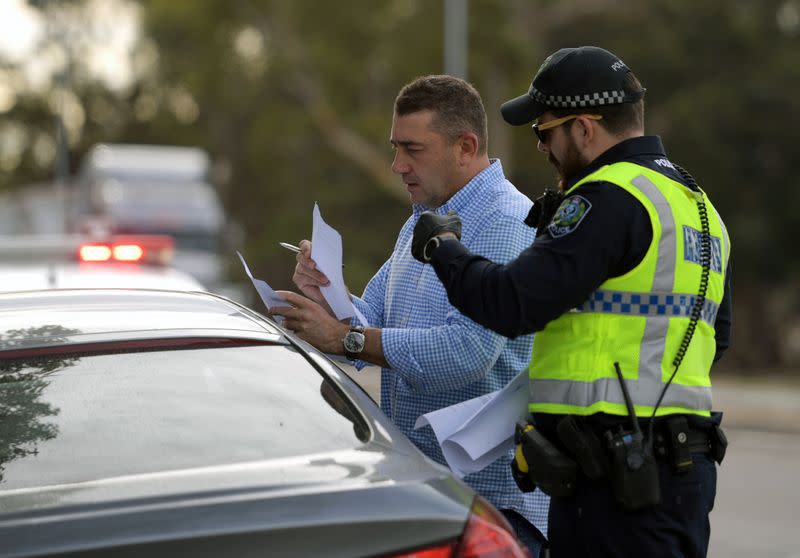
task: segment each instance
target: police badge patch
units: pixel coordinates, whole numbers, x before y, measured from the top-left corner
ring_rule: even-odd
[[[558,208],[551,222],[548,226],[548,231],[553,238],[562,237],[574,231],[579,225],[592,207],[591,203],[580,195],[574,195],[565,199]]]

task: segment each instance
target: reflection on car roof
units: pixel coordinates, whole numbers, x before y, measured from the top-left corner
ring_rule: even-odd
[[[100,289],[75,289],[0,294],[0,331],[39,328],[46,332],[50,328],[58,332],[69,331],[68,335],[58,334],[58,339],[48,339],[47,335],[27,340],[25,346],[37,346],[54,343],[101,342],[105,339],[152,339],[190,334],[194,336],[270,340],[278,339],[283,334],[269,322],[251,311],[224,298],[204,293],[149,290]],[[4,338],[0,338],[0,350],[22,347]]]

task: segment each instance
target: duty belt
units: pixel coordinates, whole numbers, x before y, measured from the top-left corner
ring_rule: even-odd
[[[685,415],[675,415],[658,419],[653,427],[652,452],[656,459],[668,463],[675,474],[687,472],[693,464],[692,454],[709,454],[719,464],[724,456],[727,441],[721,429],[715,424],[703,429],[690,427]],[[571,457],[575,459],[589,478],[605,477],[609,466],[609,455],[606,442],[625,426],[623,420],[616,424],[607,422],[598,423],[582,417],[566,416],[561,420],[556,429],[557,437],[561,445]],[[642,432],[647,433],[650,426],[645,422],[642,426]]]

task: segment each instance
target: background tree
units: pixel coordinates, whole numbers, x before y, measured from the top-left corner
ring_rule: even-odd
[[[408,201],[400,180],[389,172],[392,153],[388,141],[392,103],[400,86],[419,75],[442,72],[442,4],[428,0],[343,0],[336,2],[245,0],[186,2],[147,0],[135,4],[114,0],[119,5],[135,6],[141,23],[140,41],[131,53],[132,78],[129,86],[114,88],[79,69],[82,58],[77,56],[68,89],[86,116],[80,133],[69,139],[73,164],[97,140],[200,145],[214,156],[216,181],[229,214],[246,230],[244,250],[256,274],[277,287],[289,287],[293,258],[277,246],[277,240],[295,241],[310,235],[312,202],[319,201],[325,219],[343,234],[347,264],[345,280],[357,292],[390,252],[397,230],[408,215]],[[528,127],[510,128],[499,119],[499,103],[525,90],[544,56],[560,47],[599,44],[621,55],[647,87],[646,128],[662,136],[671,158],[687,168],[709,193],[729,227],[733,243],[735,325],[734,348],[723,362],[727,367],[796,365],[800,363],[800,297],[796,294],[800,262],[791,241],[800,208],[800,178],[792,160],[800,134],[793,123],[799,116],[800,67],[795,63],[800,27],[799,0],[659,0],[645,3],[628,0],[470,0],[469,5],[469,78],[482,93],[490,118],[490,153],[501,158],[514,183],[532,197],[554,182],[553,171],[538,152]],[[51,169],[34,164],[36,138],[49,133],[53,107],[42,94],[22,94],[7,115],[27,136],[20,165],[0,179],[3,189],[47,176]],[[70,8],[86,15],[98,0],[72,0]],[[237,262],[231,260],[231,276],[242,276]],[[4,64],[3,72],[16,72],[14,64]]]

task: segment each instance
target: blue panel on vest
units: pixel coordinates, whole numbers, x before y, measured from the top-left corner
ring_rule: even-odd
[[[626,313],[630,313],[631,311],[631,304],[624,303],[622,304],[621,305],[621,312]]]
[[[634,304],[640,304],[641,302],[641,295],[637,294],[633,294],[631,297],[631,303]]]
[[[616,303],[622,302],[622,294],[620,293],[613,293],[612,296],[612,302],[618,302]]]
[[[612,303],[604,302],[602,305],[602,310],[605,312],[611,312],[613,308]]]
[[[703,233],[687,225],[683,225],[684,241],[684,260],[701,266],[702,242]],[[721,274],[722,268],[721,240],[717,237],[711,235],[711,256],[710,269]]]
[[[664,305],[659,304],[658,306],[657,304],[657,314],[660,315],[665,315],[666,313],[666,306]]]

